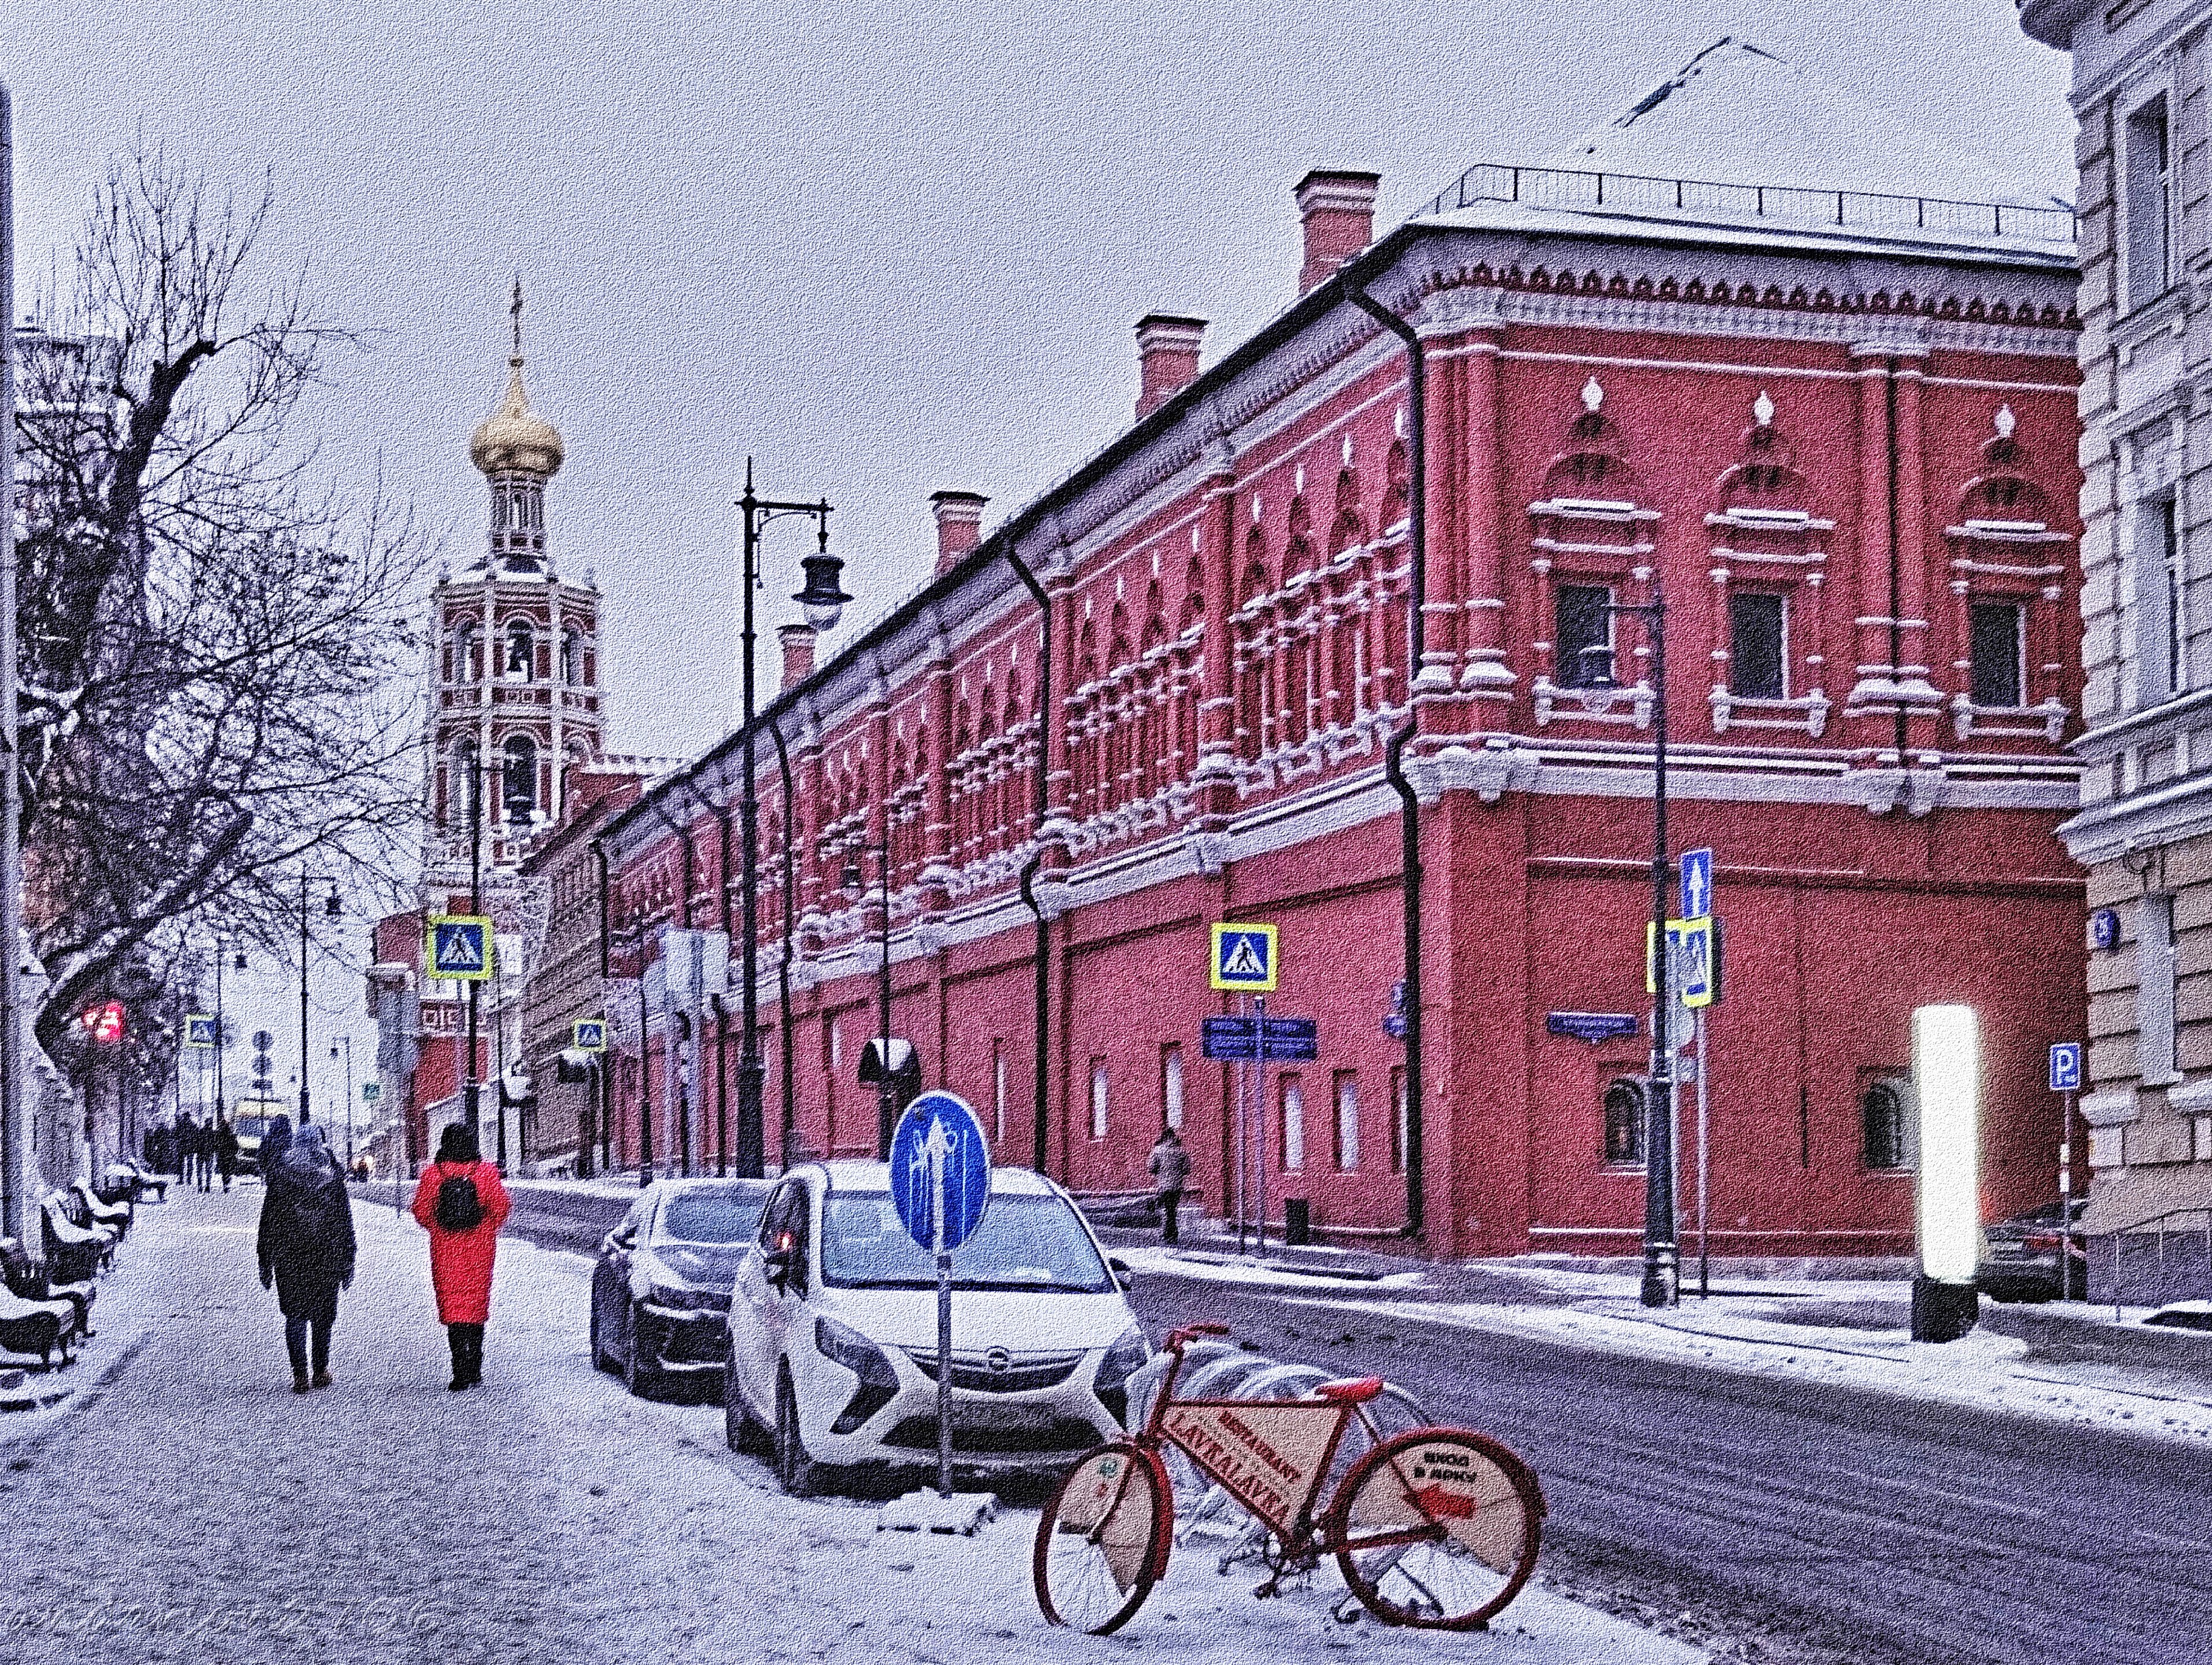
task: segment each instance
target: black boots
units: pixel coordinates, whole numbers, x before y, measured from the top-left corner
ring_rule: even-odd
[[[453,1378],[448,1384],[448,1391],[459,1391],[482,1382],[483,1325],[456,1323],[447,1325],[449,1346],[453,1364]]]

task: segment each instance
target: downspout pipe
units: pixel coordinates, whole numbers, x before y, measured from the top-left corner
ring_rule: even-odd
[[[732,940],[730,862],[732,849],[732,812],[726,805],[702,790],[696,781],[702,761],[685,777],[694,795],[718,822],[719,926],[726,943]],[[728,1018],[726,996],[717,998],[715,1030],[717,1177],[726,1177],[730,1170],[728,1079],[726,1057]],[[746,1129],[741,1115],[738,1159],[740,1176],[760,1177],[762,1155],[756,1147],[748,1152]]]
[[[690,1174],[692,1157],[692,1123],[690,1096],[683,1091],[673,1033],[664,1037],[668,1053],[667,1085],[678,1112],[676,1133],[678,1170],[685,1176]],[[648,800],[656,815],[678,840],[680,852],[679,882],[680,929],[691,931],[692,848],[689,829],[672,817],[657,793]],[[690,1017],[696,1079],[696,1060],[703,1050],[698,1031],[700,1014],[694,1012]],[[640,978],[641,1002],[643,999],[643,978]],[[641,1054],[642,1061],[644,1049],[641,1034]]]
[[[1424,1139],[1424,1032],[1421,970],[1422,889],[1418,797],[1403,769],[1404,750],[1419,732],[1415,694],[1425,658],[1426,568],[1425,457],[1425,368],[1424,347],[1416,330],[1375,299],[1359,283],[1343,278],[1345,296],[1401,341],[1407,358],[1410,472],[1407,704],[1406,721],[1389,735],[1385,750],[1385,776],[1401,800],[1401,893],[1406,1033],[1406,1218],[1401,1236],[1419,1239],[1425,1231]]]
[[[1049,598],[1029,566],[1020,558],[1010,538],[1004,550],[1005,557],[1039,607],[1042,627],[1042,649],[1039,659],[1039,711],[1035,798],[1036,847],[1020,874],[1019,893],[1035,921],[1034,972],[1033,1170],[1046,1174],[1048,1153],[1049,1107],[1047,1063],[1049,1038],[1049,927],[1034,889],[1043,860],[1043,832],[1048,808],[1048,729],[1052,709],[1053,631]]]
[[[596,865],[599,940],[599,1005],[603,1021],[606,1018],[606,988],[611,977],[611,919],[610,868],[603,840],[594,838],[589,845]],[[605,1174],[611,1170],[612,1152],[608,1059],[604,1049],[594,1059],[600,1173]]]
[[[780,1166],[788,1170],[793,1160],[796,1130],[794,1040],[793,1031],[791,966],[795,935],[794,834],[795,796],[787,748],[779,724],[771,720],[766,724],[775,750],[782,793],[781,907],[781,951],[778,969],[779,1032],[781,1103],[781,1114]]]

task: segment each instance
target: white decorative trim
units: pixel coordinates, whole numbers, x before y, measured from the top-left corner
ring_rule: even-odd
[[[1649,682],[1601,690],[1560,686],[1553,683],[1547,676],[1539,674],[1531,683],[1534,720],[1540,728],[1557,720],[1584,720],[1632,726],[1638,729],[1650,728],[1656,702]],[[1626,702],[1631,709],[1616,714],[1613,707]]]
[[[1723,685],[1714,685],[1708,696],[1714,733],[1725,734],[1730,727],[1802,730],[1816,739],[1823,736],[1832,702],[1820,688],[1802,697],[1773,699],[1735,696]]]
[[[1955,695],[1949,703],[1955,737],[1962,740],[1978,733],[1988,737],[2040,738],[2049,744],[2057,744],[2072,709],[2053,696],[2038,705],[2020,707],[1988,707],[1975,704],[1966,692]]]
[[[2101,1090],[2084,1095],[2078,1100],[2080,1113],[2093,1128],[2118,1127],[2135,1121],[2140,1111],[2136,1093],[2133,1088],[2119,1087]]]

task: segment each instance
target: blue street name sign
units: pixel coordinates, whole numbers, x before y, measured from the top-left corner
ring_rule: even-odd
[[[1248,1061],[1260,1058],[1260,1040],[1257,1019],[1234,1016],[1208,1016],[1201,1019],[1202,1053],[1206,1059],[1221,1061]]]
[[[984,1130],[971,1108],[951,1092],[932,1091],[917,1097],[905,1110],[892,1139],[889,1163],[894,1205],[910,1237],[926,1251],[935,1248],[935,1200],[940,1165],[945,1204],[944,1247],[950,1251],[966,1241],[981,1218],[990,1194],[990,1162]]]
[[[1711,915],[1713,894],[1713,852],[1710,848],[1686,850],[1680,858],[1680,882],[1681,917],[1687,921]]]
[[[1607,1039],[1633,1036],[1640,1032],[1640,1019],[1632,1014],[1573,1012],[1554,1012],[1547,1013],[1547,1030],[1549,1034],[1594,1042]]]
[[[1267,1061],[1310,1061],[1317,1058],[1317,1023],[1311,1018],[1268,1017],[1261,1019],[1262,1056]]]
[[[2070,1042],[2051,1044],[2049,1053],[2049,1090],[2054,1092],[2075,1092],[2081,1089],[2082,1043]]]

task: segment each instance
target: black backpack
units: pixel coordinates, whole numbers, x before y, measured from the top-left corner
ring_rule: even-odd
[[[486,1217],[473,1176],[464,1174],[445,1177],[440,1185],[434,1208],[434,1218],[441,1229],[451,1232],[468,1231],[478,1226]]]

